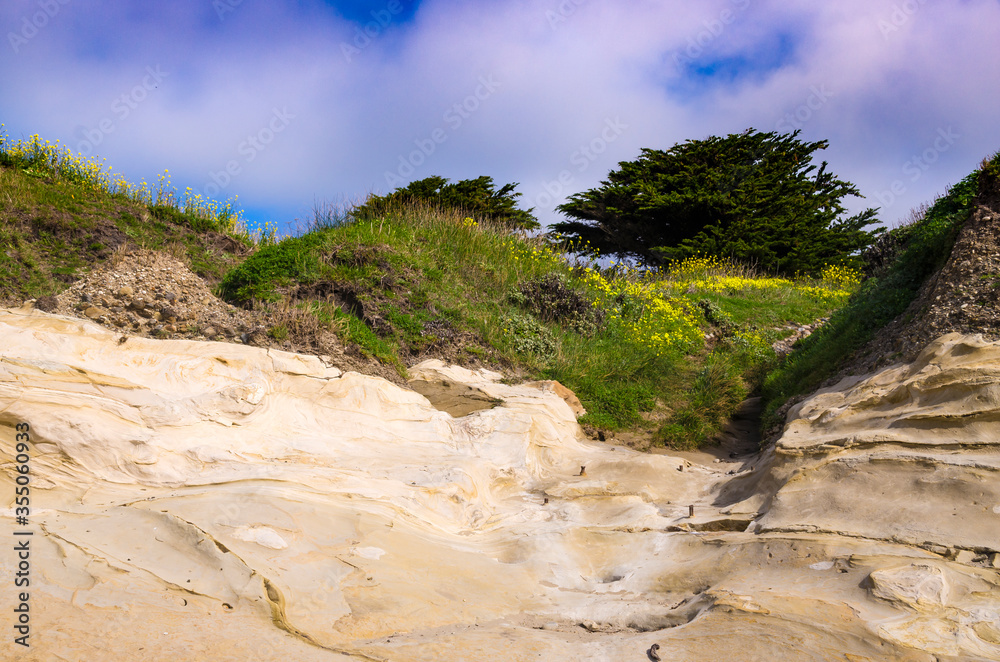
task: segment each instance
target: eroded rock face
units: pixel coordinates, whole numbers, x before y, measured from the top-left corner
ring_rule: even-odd
[[[0,312],[0,449],[8,466],[0,491],[13,501],[14,425],[31,425],[32,649],[37,659],[139,660],[422,660],[641,660],[654,642],[664,660],[1000,660],[1000,589],[990,558],[997,536],[995,405],[1000,348],[967,338],[946,338],[923,361],[805,401],[777,447],[727,476],[728,465],[707,466],[585,441],[564,395],[551,385],[505,386],[492,375],[432,366],[427,375],[489,398],[491,407],[455,417],[434,407],[424,396],[379,379],[340,371],[316,358],[230,344],[119,338],[87,321],[21,310]],[[12,563],[0,563],[0,581],[12,585]],[[8,530],[19,529],[11,506],[2,515]]]
[[[766,515],[759,521],[760,530],[793,530],[838,532],[860,537],[884,539],[928,547],[948,547],[981,555],[1000,551],[1000,345],[952,333],[929,345],[912,364],[889,368],[848,388],[819,393],[790,412],[790,422],[777,445],[772,477],[783,483]]]

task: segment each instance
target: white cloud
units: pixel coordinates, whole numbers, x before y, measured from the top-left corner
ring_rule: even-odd
[[[702,3],[499,0],[487,3],[427,0],[412,20],[391,22],[358,51],[345,56],[341,44],[354,42],[355,26],[316,6],[294,9],[272,3],[242,3],[221,22],[208,3],[180,2],[156,8],[129,2],[97,13],[69,2],[16,55],[10,47],[0,55],[0,114],[13,136],[36,133],[76,145],[80,126],[93,131],[105,117],[116,122],[96,150],[132,178],[150,178],[169,167],[177,184],[201,187],[232,160],[241,168],[220,196],[239,194],[242,205],[300,212],[315,200],[389,189],[384,176],[409,159],[415,179],[439,173],[454,180],[489,174],[500,182],[518,181],[529,205],[542,201],[564,170],[573,175],[566,194],[596,185],[620,160],[635,159],[641,147],[668,148],[677,141],[756,128],[771,131],[789,112],[808,140],[829,139],[832,146],[825,154],[835,172],[874,196],[901,180],[904,190],[884,213],[889,222],[970,171],[982,156],[1000,147],[1000,125],[993,120],[1000,96],[1000,58],[991,26],[1000,25],[1000,4],[985,0],[942,5],[908,0],[919,9],[892,24],[895,1],[823,3],[729,0]],[[695,53],[695,64],[752,51],[778,34],[789,35],[796,50],[780,69],[682,96],[673,91],[679,75],[674,56]],[[939,130],[951,127],[960,137],[914,180],[904,170],[906,160],[933,147]],[[116,100],[142,83],[148,65],[170,74],[123,118],[111,109]],[[267,128],[275,109],[295,115],[250,161],[240,145]],[[0,9],[2,24],[16,27],[38,4],[19,0]],[[422,159],[408,157],[430,140],[434,151]],[[608,141],[607,121],[628,126]],[[601,153],[580,154],[592,142]],[[481,79],[496,83],[483,95]]]

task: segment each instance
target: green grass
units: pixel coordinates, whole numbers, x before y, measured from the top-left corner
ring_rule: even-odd
[[[351,293],[345,339],[357,343],[364,352],[399,366],[404,358],[433,344],[439,338],[433,331],[425,332],[425,326],[460,327],[483,339],[484,344],[516,364],[518,351],[497,321],[505,315],[517,317],[518,310],[506,300],[508,291],[521,279],[547,273],[546,267],[528,259],[521,260],[511,252],[513,239],[507,232],[463,225],[463,219],[435,209],[420,206],[398,210],[383,219],[318,228],[302,236],[285,239],[271,246],[266,246],[227,274],[219,286],[220,295],[238,305],[253,305],[254,301],[278,301],[302,286],[328,292],[337,288]],[[381,335],[362,323],[361,318],[382,321]],[[354,311],[354,299],[364,312]],[[527,243],[521,249],[530,253]]]
[[[214,284],[238,262],[238,256],[273,241],[272,231],[249,232],[232,203],[220,204],[178,194],[169,188],[169,177],[164,174],[155,190],[144,183],[134,186],[93,159],[81,159],[64,148],[44,142],[35,135],[27,140],[10,141],[0,128],[0,301],[12,304],[50,294],[57,294],[95,265],[109,259],[115,250],[149,249],[165,251],[185,260],[194,272]]]
[[[700,293],[685,295],[693,304],[703,299],[712,302],[727,314],[733,323],[738,326],[777,327],[784,324],[793,323],[802,325],[810,323],[828,314],[831,310],[830,303],[802,294],[799,290],[792,288],[775,289],[728,294]]]
[[[588,412],[580,422],[605,430],[623,430],[643,422],[642,413],[656,410],[658,400],[663,403],[674,401],[683,389],[685,370],[684,354],[678,352],[661,354],[626,337],[616,328],[606,328],[602,332],[589,337],[580,335],[570,330],[563,330],[558,345],[560,349],[551,364],[542,369],[540,376],[546,379],[555,379],[571,388],[581,400]]]
[[[454,210],[415,205],[388,208],[384,214],[355,222],[349,212],[319,212],[311,232],[277,241],[273,234],[248,232],[233,204],[220,205],[169,190],[169,179],[162,176],[157,186],[133,185],[36,138],[12,144],[0,135],[0,299],[28,298],[58,292],[122,246],[163,250],[184,258],[223,298],[237,305],[265,308],[274,314],[268,334],[281,343],[324,329],[337,333],[348,349],[406,375],[407,366],[430,356],[501,369],[512,379],[557,379],[577,394],[588,412],[580,422],[600,430],[642,432],[657,442],[685,449],[708,443],[747,395],[762,388],[772,406],[788,395],[811,388],[841,358],[909,302],[924,277],[947,253],[947,241],[967,212],[974,181],[965,181],[928,213],[898,265],[875,281],[869,281],[827,329],[804,343],[805,349],[780,366],[770,344],[790,332],[784,327],[811,323],[843,306],[855,285],[834,269],[821,280],[771,278],[713,258],[691,259],[656,273],[639,273],[618,265],[604,270],[566,258],[567,247],[465,217]]]
[[[444,353],[454,360],[483,360],[522,378],[556,379],[577,393],[588,412],[580,422],[608,431],[644,429],[662,442],[687,448],[709,440],[747,394],[756,388],[776,359],[769,344],[787,332],[776,327],[810,322],[829,313],[847,293],[828,283],[758,278],[732,265],[716,264],[714,273],[684,265],[684,273],[641,274],[621,269],[605,272],[566,260],[557,245],[462,217],[457,212],[410,204],[389,210],[384,217],[354,222],[340,215],[335,223],[319,224],[309,233],[264,246],[223,277],[217,291],[230,302],[243,306],[272,305],[311,299],[325,301],[344,341],[405,375],[405,367],[423,356]],[[703,337],[710,331],[720,337],[709,351]],[[441,335],[462,335],[461,347]],[[717,311],[710,321],[705,310]]]
[[[657,438],[664,443],[676,448],[688,449],[704,445],[730,417],[732,413],[748,395],[749,389],[737,356],[726,352],[714,352],[707,357],[702,369],[698,371],[689,385],[690,394],[683,406],[657,431]]]
[[[765,379],[763,390],[766,406],[765,424],[774,424],[774,413],[789,397],[810,392],[835,373],[845,359],[874,337],[875,333],[903,312],[914,299],[925,281],[949,256],[959,229],[972,212],[980,174],[977,170],[965,178],[931,206],[923,217],[910,228],[908,241],[904,249],[882,276],[869,279],[847,304],[836,313],[827,324],[804,341],[800,350]]]

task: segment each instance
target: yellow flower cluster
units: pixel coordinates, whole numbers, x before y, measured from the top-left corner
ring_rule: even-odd
[[[620,325],[632,339],[654,350],[659,354],[675,350],[687,350],[703,339],[697,319],[682,302],[665,295],[656,286],[655,280],[645,276],[640,276],[626,267],[609,279],[592,268],[582,271],[584,283],[595,293],[594,305],[604,308],[607,312],[609,323]]]
[[[43,140],[36,133],[25,140],[10,141],[5,134],[0,136],[0,150],[30,173],[37,173],[41,171],[61,176],[74,182],[86,189],[94,191],[105,191],[115,194],[123,179],[120,175],[116,176],[112,175],[110,166],[106,167],[94,157],[85,158],[74,154],[66,147],[60,146],[58,139],[55,144]]]
[[[555,252],[551,246],[539,241],[513,235],[509,235],[502,240],[502,244],[517,265],[520,272],[546,272],[561,268],[566,264],[563,256]]]
[[[728,260],[718,258],[714,256],[693,256],[680,261],[671,262],[666,269],[666,277],[680,281],[687,281],[706,278],[710,276],[723,275],[732,275],[745,271]]]
[[[833,305],[842,305],[857,288],[861,281],[861,273],[845,267],[830,265],[824,268],[821,279],[817,281],[802,279],[791,280],[786,278],[755,276],[747,269],[729,261],[711,256],[699,256],[672,263],[664,270],[657,272],[663,278],[659,282],[659,286],[674,292],[697,291],[719,294],[736,295],[754,291],[791,289],[822,302]]]
[[[190,187],[180,198],[170,185],[169,170],[159,176],[157,188],[153,190],[143,179],[138,185],[127,181],[124,176],[112,173],[112,166],[107,166],[95,157],[85,157],[73,153],[68,147],[42,140],[38,134],[31,135],[28,139],[11,141],[4,131],[4,125],[0,124],[0,152],[17,163],[29,174],[41,171],[72,182],[84,190],[95,193],[103,193],[145,205],[170,205],[185,213],[192,214],[208,221],[221,232],[245,237],[257,243],[275,240],[276,227],[268,223],[257,232],[250,232],[236,205],[236,197],[224,203],[206,199],[200,195],[193,195]]]
[[[463,218],[463,227],[478,227],[479,225],[477,221],[470,217]]]
[[[821,280],[825,283],[837,289],[854,291],[860,284],[862,279],[862,274],[854,269],[837,265],[828,265],[821,271]]]
[[[654,281],[623,265],[617,265],[608,276],[591,267],[577,270],[584,285],[594,297],[592,303],[606,311],[606,323],[615,326],[635,341],[660,353],[677,350],[685,351],[703,340],[696,316],[691,313],[684,303],[657,290]],[[545,273],[572,267],[570,257],[553,245],[517,236],[509,236],[503,239],[503,245],[520,273]]]
[[[689,288],[693,286],[696,290],[712,292],[717,294],[726,293],[740,293],[753,290],[776,289],[788,287],[795,287],[795,283],[789,280],[781,278],[750,278],[739,276],[719,276],[692,280],[682,283]]]

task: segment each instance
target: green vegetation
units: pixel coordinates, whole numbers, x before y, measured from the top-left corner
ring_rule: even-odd
[[[973,210],[979,179],[987,170],[970,174],[920,215],[911,218],[911,223],[888,234],[893,237],[890,249],[876,246],[869,258],[869,271],[876,275],[865,282],[857,294],[843,307],[838,310],[826,325],[801,343],[801,348],[768,377],[763,384],[763,394],[767,403],[766,420],[790,397],[810,392],[836,372],[843,360],[859,349],[874,336],[877,331],[903,312],[914,299],[927,278],[944,263],[950,253],[959,229]],[[997,156],[992,163],[1000,162]]]
[[[71,200],[84,193],[103,195],[119,202],[127,202],[145,206],[159,218],[165,215],[181,220],[196,231],[214,231],[240,238],[248,243],[266,241],[273,238],[273,230],[266,226],[256,232],[249,231],[237,207],[235,199],[222,204],[190,194],[190,189],[180,195],[170,185],[169,170],[160,176],[155,190],[143,180],[138,185],[128,182],[123,176],[114,174],[111,167],[106,167],[94,157],[81,157],[72,153],[68,148],[59,146],[34,135],[25,140],[12,141],[2,132],[4,125],[0,125],[0,166],[21,172],[29,178],[72,185]]]
[[[924,280],[947,257],[956,232],[971,210],[978,177],[997,168],[995,157],[905,227],[885,233],[864,253],[849,261],[842,253],[865,237],[869,213],[827,227],[798,220],[820,245],[838,231],[855,238],[832,241],[821,248],[779,250],[778,242],[765,238],[766,222],[747,227],[743,241],[764,253],[732,253],[768,266],[768,276],[745,266],[748,262],[707,253],[691,255],[648,269],[601,263],[576,241],[526,234],[530,213],[515,209],[512,183],[495,192],[489,177],[457,183],[434,177],[349,210],[318,209],[310,232],[277,240],[271,230],[249,232],[232,202],[222,206],[172,191],[166,172],[155,190],[111,176],[111,170],[37,139],[13,142],[0,137],[0,297],[7,303],[59,292],[96,265],[137,247],[165,250],[183,259],[232,304],[268,311],[268,338],[291,347],[306,347],[319,330],[337,335],[348,353],[406,375],[407,367],[427,357],[503,370],[511,379],[557,379],[577,394],[588,412],[580,422],[599,431],[629,431],[655,442],[686,449],[709,442],[749,392],[763,392],[771,413],[788,397],[812,389],[913,299]],[[823,190],[826,220],[853,187],[824,173],[804,164],[824,143],[803,144],[769,134],[743,134],[759,151],[767,173],[793,172],[797,178],[785,193]],[[705,180],[707,205],[732,221],[755,194],[763,209],[776,209],[779,201],[762,199],[754,168],[719,197],[718,187],[739,173],[733,156],[724,180]],[[771,347],[798,326],[832,318],[785,361]],[[706,146],[690,143],[665,154],[708,154]],[[798,156],[798,164],[770,153],[777,143]],[[647,151],[643,159],[665,168],[670,158]],[[863,264],[870,277],[865,283],[848,262]],[[800,268],[812,277],[773,275]],[[714,232],[702,226],[691,238]]]
[[[11,304],[60,292],[95,265],[112,258],[116,249],[143,248],[162,250],[187,260],[195,272],[213,284],[237,262],[239,256],[274,239],[271,228],[249,232],[232,202],[222,205],[196,197],[180,196],[169,187],[169,172],[161,176],[155,190],[144,182],[134,186],[95,159],[81,159],[67,149],[33,136],[26,140],[9,140],[0,128],[0,302]]]
[[[788,135],[750,131],[744,133],[681,143],[666,151],[645,149],[636,161],[623,162],[600,187],[571,196],[558,210],[575,220],[562,222],[553,227],[587,250],[636,259],[649,266],[704,254],[725,257],[776,274],[818,273],[829,264],[857,265],[853,254],[873,242],[875,234],[864,229],[876,222],[873,208],[847,219],[841,200],[846,196],[861,196],[855,186],[828,173],[826,161],[818,167],[810,163],[814,152],[828,147],[827,141],[809,143],[797,140],[798,132]]]
[[[576,392],[589,412],[581,422],[603,430],[643,429],[678,447],[707,441],[776,360],[769,344],[788,332],[784,325],[809,323],[843,303],[858,282],[831,268],[822,280],[760,278],[730,262],[693,258],[657,272],[636,272],[619,266],[604,270],[568,259],[561,245],[510,231],[506,225],[465,217],[456,210],[410,202],[391,207],[382,216],[318,226],[312,232],[263,247],[227,274],[218,287],[222,297],[243,306],[312,303],[319,314],[346,322],[338,333],[362,353],[394,367],[403,376],[406,366],[429,354],[471,363],[484,361],[522,377],[557,379]],[[706,346],[706,332],[714,334]]]
[[[534,230],[540,227],[536,217],[530,213],[534,209],[522,210],[517,208],[517,199],[522,194],[514,191],[518,183],[506,184],[496,191],[492,177],[484,176],[474,179],[450,183],[443,177],[433,176],[412,183],[385,196],[369,196],[365,203],[352,210],[352,215],[362,220],[377,218],[399,207],[417,203],[448,209],[453,209],[464,215],[483,219],[493,224],[513,229]]]

